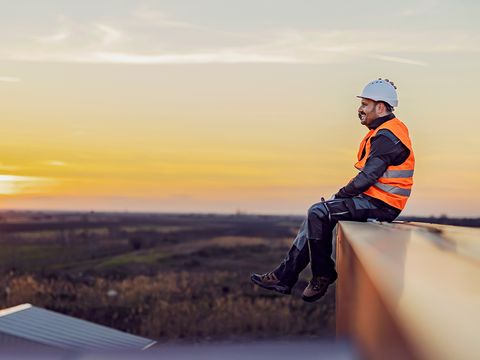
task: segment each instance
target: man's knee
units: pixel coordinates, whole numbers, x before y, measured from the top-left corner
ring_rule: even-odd
[[[324,221],[328,221],[329,217],[329,211],[327,207],[326,207],[324,203],[317,203],[309,207],[307,216],[309,221],[319,221],[317,220]]]

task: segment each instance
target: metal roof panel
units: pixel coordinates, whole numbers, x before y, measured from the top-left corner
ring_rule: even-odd
[[[43,344],[65,349],[102,350],[137,349],[143,349],[149,347],[155,343],[153,340],[130,334],[111,328],[44,309],[33,306],[29,304],[23,304],[8,309],[0,310],[0,332],[19,337]]]

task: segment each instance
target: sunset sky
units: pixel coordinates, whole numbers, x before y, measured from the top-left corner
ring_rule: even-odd
[[[392,79],[398,87],[399,106],[394,113],[409,127],[417,161],[412,196],[403,214],[418,215],[480,216],[480,117],[474,105],[480,101],[480,3],[475,1],[360,1],[277,0],[75,1],[16,1],[0,1],[0,118],[3,136],[0,145],[0,209],[59,209],[182,212],[230,212],[302,214],[322,196],[329,197],[357,173],[353,166],[358,145],[367,130],[357,119],[358,95],[367,82],[379,77]]]

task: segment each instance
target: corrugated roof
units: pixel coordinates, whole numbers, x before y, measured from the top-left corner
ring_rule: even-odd
[[[145,349],[153,345],[155,341],[145,338],[133,335],[111,328],[68,316],[48,310],[36,307],[29,304],[23,304],[8,309],[0,310],[0,332],[15,336],[58,348],[67,349],[92,350],[116,350],[127,349],[131,350],[138,349],[138,350]]]

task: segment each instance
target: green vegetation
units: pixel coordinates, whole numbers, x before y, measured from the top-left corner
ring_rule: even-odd
[[[292,296],[284,296],[255,287],[249,282],[250,271],[262,272],[272,269],[284,255],[302,219],[289,217],[247,216],[121,214],[21,213],[15,212],[15,222],[9,222],[9,213],[2,213],[0,265],[3,274],[0,278],[0,308],[9,307],[26,302],[130,332],[164,341],[179,339],[202,341],[212,339],[292,337],[299,336],[324,336],[333,334],[334,288],[319,303],[306,304],[299,298],[307,279],[301,279]]]

